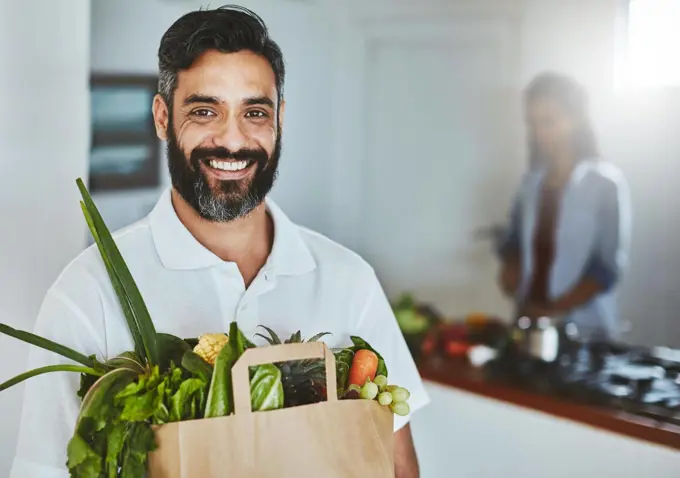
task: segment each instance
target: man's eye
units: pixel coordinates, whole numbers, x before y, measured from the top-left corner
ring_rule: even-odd
[[[251,118],[255,118],[259,119],[261,118],[265,118],[268,116],[266,112],[259,110],[251,110],[246,113],[246,117]]]
[[[214,112],[208,109],[198,109],[191,112],[192,116],[198,116],[196,117],[206,118],[210,117],[215,116]]]

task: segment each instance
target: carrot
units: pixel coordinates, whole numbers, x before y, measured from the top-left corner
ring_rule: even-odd
[[[363,386],[367,379],[373,380],[376,374],[378,365],[378,356],[372,351],[365,349],[361,349],[355,353],[349,373],[348,385],[352,385]]]

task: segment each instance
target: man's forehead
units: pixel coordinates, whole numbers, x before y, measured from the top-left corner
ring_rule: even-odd
[[[178,77],[177,93],[182,101],[192,95],[208,96],[218,98],[225,102],[243,101],[248,98],[267,96],[276,101],[277,95],[276,80],[272,67],[265,58],[250,51],[242,51],[234,53],[223,53],[216,51],[208,51],[202,55],[189,69],[180,71]]]

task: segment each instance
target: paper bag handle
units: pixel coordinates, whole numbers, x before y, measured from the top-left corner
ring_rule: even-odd
[[[325,359],[327,401],[337,401],[337,386],[335,358],[324,342],[307,342],[309,343],[289,344],[259,347],[247,349],[234,365],[232,369],[234,408],[236,414],[246,414],[251,412],[251,402],[249,372],[249,366],[308,359]]]

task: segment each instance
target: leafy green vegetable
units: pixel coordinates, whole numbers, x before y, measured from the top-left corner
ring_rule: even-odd
[[[336,377],[338,398],[342,397],[345,393],[346,389],[348,385],[349,373],[354,355],[354,350],[347,348],[334,352],[336,364]]]
[[[146,363],[153,365],[159,364],[159,354],[156,330],[140,292],[116,244],[82,180],[78,178],[77,183],[83,199],[81,203],[82,209],[89,228],[97,245],[122,308],[135,343],[135,347],[139,356],[144,358]]]
[[[206,382],[198,378],[190,378],[181,383],[178,391],[173,394],[170,400],[171,404],[170,411],[170,421],[178,421],[198,418],[197,413],[196,399],[200,402],[200,391],[206,387]]]
[[[105,460],[108,478],[117,478],[118,474],[119,460],[119,455],[121,454],[125,441],[130,429],[130,425],[124,422],[120,422],[112,426],[107,438],[107,447]]]
[[[181,362],[182,367],[187,370],[195,376],[199,377],[210,384],[213,368],[196,354],[192,350],[185,352]]]
[[[247,342],[238,327],[236,321],[230,324],[229,340],[228,344],[222,348],[216,359],[213,374],[208,393],[205,411],[205,418],[211,418],[229,415],[233,412],[233,387],[231,370],[234,364],[243,353],[247,347]]]
[[[236,361],[234,357],[233,348],[228,344],[221,349],[216,359],[207,398],[205,413],[205,418],[211,418],[225,416],[231,413],[232,405],[232,397],[231,368]]]
[[[68,458],[67,465],[70,471],[72,477],[85,478],[100,478],[102,469],[102,457],[93,450],[93,449],[83,438],[76,434],[69,442],[67,450]]]
[[[120,368],[125,368],[130,370],[138,374],[143,374],[145,371],[144,365],[142,364],[142,360],[133,352],[125,352],[107,361],[105,365],[113,369]]]
[[[364,340],[359,337],[355,336],[350,336],[351,341],[353,342],[354,346],[349,348],[355,352],[362,349],[366,349],[372,351],[377,355],[379,360],[378,362],[377,375],[383,375],[388,378],[388,371],[384,360],[382,356],[369,344]]]
[[[78,391],[77,396],[81,398],[81,400],[85,397],[87,393],[100,377],[93,375],[85,374],[81,374],[80,379],[80,386]]]
[[[123,449],[121,462],[122,462],[120,478],[139,478],[144,476],[146,472],[146,465],[148,453],[156,449],[157,445],[155,441],[153,430],[149,424],[144,422],[140,422],[132,425],[130,433],[130,437]]]
[[[118,413],[114,406],[114,398],[117,393],[136,378],[136,374],[130,370],[122,369],[117,369],[108,373],[102,377],[92,386],[83,399],[76,427],[76,433],[84,431],[81,427],[83,420],[88,419],[92,421],[94,430],[97,431],[105,427]]]
[[[192,350],[188,343],[180,338],[170,334],[162,333],[158,333],[157,336],[160,362],[159,364],[162,371],[169,370],[173,362],[176,366],[180,364],[185,353]]]
[[[152,369],[151,375],[143,375],[138,382],[134,382],[129,384],[114,397],[114,404],[118,407],[123,407],[119,418],[124,421],[135,422],[143,421],[147,420],[160,411],[163,404],[164,395],[168,380],[167,376],[161,377],[157,366]]]
[[[103,375],[103,373],[92,368],[75,365],[51,365],[34,369],[23,373],[5,382],[0,384],[0,392],[33,377],[47,373],[56,372],[77,372],[97,376]]]
[[[37,346],[70,359],[87,367],[94,368],[96,361],[93,357],[88,357],[70,348],[28,332],[15,329],[7,325],[0,323],[0,332],[20,340],[29,344]]]
[[[283,408],[284,402],[284,393],[280,368],[272,364],[265,364],[257,367],[256,371],[250,382],[252,411],[258,411],[273,410]]]

